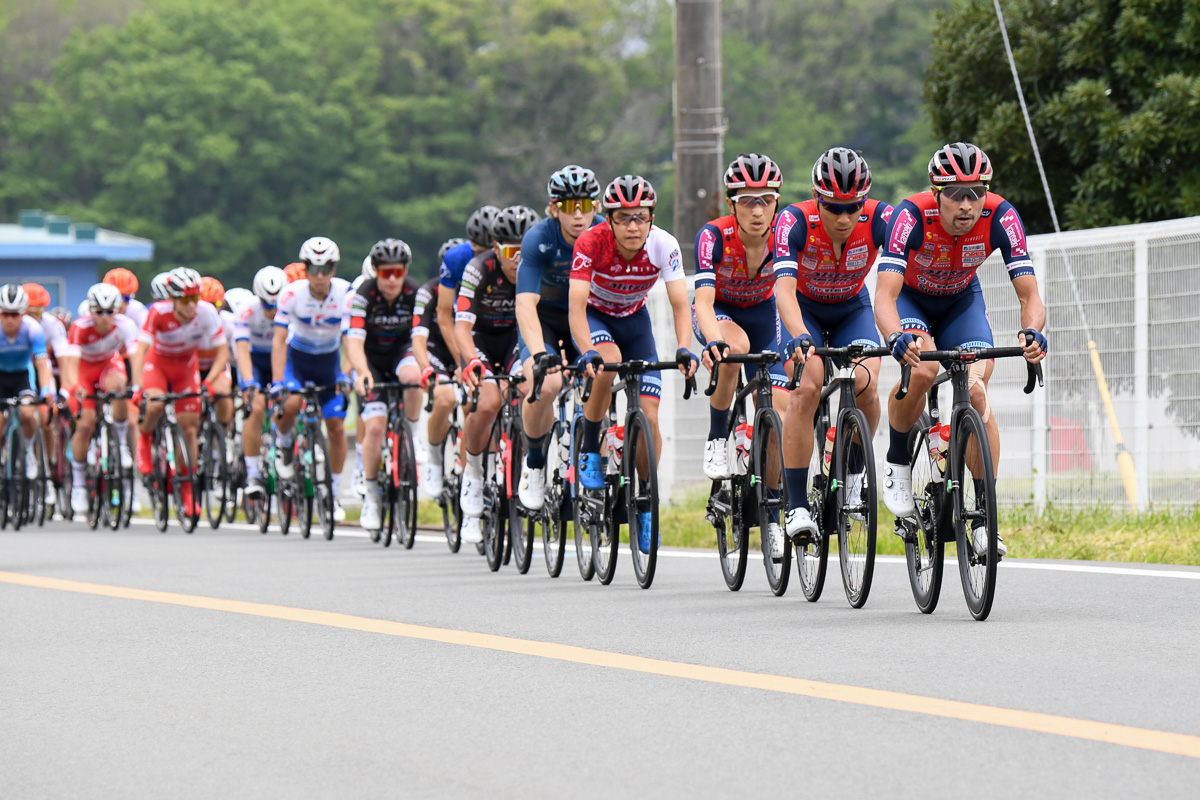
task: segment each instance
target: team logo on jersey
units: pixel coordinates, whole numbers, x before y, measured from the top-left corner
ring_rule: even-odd
[[[865,266],[867,261],[869,248],[866,244],[846,250],[845,257],[846,265],[847,269],[854,270],[860,269]]]
[[[800,265],[807,269],[815,269],[818,265],[818,259],[812,255],[803,255],[800,260]]]
[[[700,245],[698,257],[701,263],[711,262],[715,245],[715,237],[711,231],[707,230],[702,230],[700,238]]]
[[[905,208],[894,223],[888,246],[888,251],[896,253],[903,253],[906,249],[909,236],[916,226],[916,218]]]
[[[972,244],[965,244],[962,248],[962,262],[964,267],[976,268],[986,260],[988,254],[985,243],[974,243]]]
[[[574,270],[578,270],[589,269],[592,265],[592,259],[584,254],[576,254],[573,259],[571,268]]]
[[[539,244],[539,251],[544,254],[550,251],[552,245],[548,243]]]
[[[887,206],[884,210],[882,214],[882,218],[885,223],[889,221],[895,208],[891,206]]]
[[[682,264],[681,255],[679,249],[674,249],[668,257],[668,267],[671,271],[682,269]]]
[[[1014,209],[1010,208],[999,221],[1010,242],[1012,256],[1025,257],[1027,253],[1024,234],[1018,217]]]
[[[787,257],[790,253],[790,247],[788,241],[790,233],[797,221],[795,217],[792,213],[785,211],[780,215],[776,224],[775,240],[777,253],[776,256],[780,258]]]
[[[470,298],[460,295],[457,300],[456,309],[458,311],[464,312],[469,311],[471,304]]]

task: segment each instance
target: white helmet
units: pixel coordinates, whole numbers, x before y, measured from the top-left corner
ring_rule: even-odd
[[[81,318],[90,314],[89,300],[85,297],[85,299],[81,302],[77,308],[77,318]]]
[[[108,284],[100,283],[92,286],[87,293],[87,302],[89,311],[93,313],[102,310],[116,312],[122,300],[121,292],[116,287]]]
[[[371,256],[369,255],[363,260],[362,267],[362,276],[366,279],[375,279],[377,276],[376,270],[373,264]]]
[[[154,301],[168,300],[168,296],[166,286],[170,272],[165,272],[155,275],[151,282],[151,294]]]
[[[252,291],[238,287],[234,287],[225,292],[224,297],[224,302],[229,309],[236,313],[246,306],[245,305],[253,300],[255,296]]]
[[[21,284],[9,283],[0,287],[0,310],[24,314],[28,308],[28,296]]]
[[[328,265],[336,266],[340,259],[340,253],[338,247],[332,240],[325,237],[312,237],[304,242],[299,252],[299,260],[306,263],[307,267],[322,267]]]
[[[253,281],[253,293],[264,302],[270,304],[276,304],[279,295],[288,282],[283,270],[274,266],[266,266],[259,270]]]

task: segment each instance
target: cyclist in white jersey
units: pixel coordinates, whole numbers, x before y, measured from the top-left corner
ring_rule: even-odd
[[[239,376],[239,390],[243,396],[243,401],[251,405],[251,412],[243,429],[243,444],[247,473],[247,495],[254,496],[262,494],[265,490],[260,475],[261,440],[267,397],[262,391],[271,385],[272,371],[271,359],[277,301],[287,282],[283,270],[273,266],[266,266],[256,274],[253,284],[253,295],[236,312],[234,326],[235,349]]]
[[[348,378],[341,370],[340,342],[343,332],[349,328],[349,303],[353,293],[349,282],[334,276],[340,256],[336,243],[326,237],[314,237],[303,243],[299,256],[306,269],[307,278],[291,282],[280,294],[274,323],[275,330],[272,348],[272,399],[280,397],[284,391],[298,391],[308,381],[320,386],[348,385]],[[328,388],[319,395],[327,433],[334,500],[334,521],[345,521],[345,512],[338,498],[340,480],[347,447],[344,429],[345,407],[343,393]],[[288,479],[294,474],[291,459],[291,445],[294,439],[294,424],[302,399],[294,394],[286,400],[279,424],[277,469],[281,478]]]

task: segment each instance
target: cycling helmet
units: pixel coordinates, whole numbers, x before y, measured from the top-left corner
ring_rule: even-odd
[[[991,181],[993,172],[990,159],[979,147],[970,143],[956,142],[945,146],[936,152],[929,162],[928,171],[931,183],[935,185],[956,182],[970,182],[979,181],[986,183]]]
[[[289,283],[298,280],[303,280],[307,278],[307,272],[306,265],[302,262],[292,262],[283,269],[286,279]]]
[[[274,305],[277,301],[280,293],[289,281],[284,271],[274,266],[265,266],[257,272],[252,284],[253,294],[265,303]]]
[[[767,156],[755,153],[743,153],[730,163],[724,175],[723,180],[727,196],[732,197],[738,190],[743,188],[780,189],[782,184],[782,176],[780,168]]]
[[[45,309],[50,305],[51,301],[50,295],[47,289],[40,284],[28,283],[22,286],[26,294],[28,307],[34,309]]]
[[[656,194],[650,182],[641,176],[627,174],[613,180],[604,191],[603,202],[605,209],[610,211],[620,208],[635,208],[644,207],[653,209],[656,204]]]
[[[234,313],[238,312],[254,299],[254,294],[249,290],[238,287],[234,287],[226,291],[224,297],[224,301],[227,308]]]
[[[476,245],[486,248],[491,246],[494,240],[491,231],[492,223],[500,209],[492,205],[485,205],[471,214],[466,223],[467,238]]]
[[[93,313],[100,310],[116,312],[122,301],[122,292],[115,284],[104,282],[92,286],[87,293],[87,300],[89,311]]]
[[[165,272],[155,275],[151,282],[151,293],[153,301],[167,300],[168,296],[166,288],[167,281],[169,277],[170,272]]]
[[[411,262],[412,256],[411,250],[407,243],[398,239],[389,238],[376,242],[370,251],[369,258],[374,267],[384,264],[402,264],[406,266]]]
[[[219,308],[223,302],[225,291],[222,283],[218,279],[206,276],[201,279],[201,299]]]
[[[849,201],[853,202],[864,199],[869,192],[872,182],[870,169],[865,159],[856,151],[843,147],[834,147],[823,153],[814,164],[812,172],[812,182],[814,190],[825,199],[838,202]]]
[[[514,205],[505,208],[499,212],[492,224],[493,237],[497,243],[515,244],[521,242],[525,233],[541,219],[536,211],[528,207],[519,205]]]
[[[601,191],[593,171],[571,163],[552,174],[547,185],[547,193],[552,201],[556,201],[568,199],[596,199]]]
[[[370,254],[363,259],[361,278],[355,281],[360,284],[361,280],[373,279],[377,277],[377,274],[374,266],[372,262]]]
[[[299,251],[299,260],[310,267],[322,267],[328,265],[336,266],[340,259],[340,253],[338,247],[332,240],[325,237],[312,237],[305,241]]]
[[[17,284],[9,283],[0,287],[0,311],[21,313],[22,314],[28,309],[28,298],[27,294],[22,286]]]
[[[439,264],[444,260],[447,252],[452,248],[462,243],[467,240],[462,238],[456,237],[448,240],[442,244],[439,250],[437,259]]]
[[[131,271],[125,268],[114,268],[106,273],[102,282],[113,286],[117,288],[120,294],[125,295],[135,295],[139,287],[139,283],[135,274]]]
[[[193,269],[182,267],[178,267],[170,272],[168,278],[166,286],[168,297],[177,298],[200,295],[202,291],[202,280],[198,272]]]

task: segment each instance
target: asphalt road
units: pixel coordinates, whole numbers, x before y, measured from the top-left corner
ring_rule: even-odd
[[[1200,569],[1007,561],[1001,568],[998,599],[988,622],[973,622],[949,568],[940,608],[930,617],[915,610],[901,563],[882,561],[868,606],[855,612],[832,582],[819,604],[805,603],[795,583],[784,599],[771,597],[757,561],[737,595],[725,590],[714,555],[686,551],[664,554],[652,589],[637,589],[626,552],[612,586],[581,582],[570,553],[561,578],[548,579],[538,553],[526,577],[509,567],[494,575],[474,552],[452,555],[438,538],[422,536],[413,551],[384,550],[351,529],[329,542],[238,530],[158,533],[148,526],[109,534],[57,523],[42,530],[0,533],[0,791],[6,797],[729,797],[733,796],[978,797],[1195,797],[1200,788]]]

